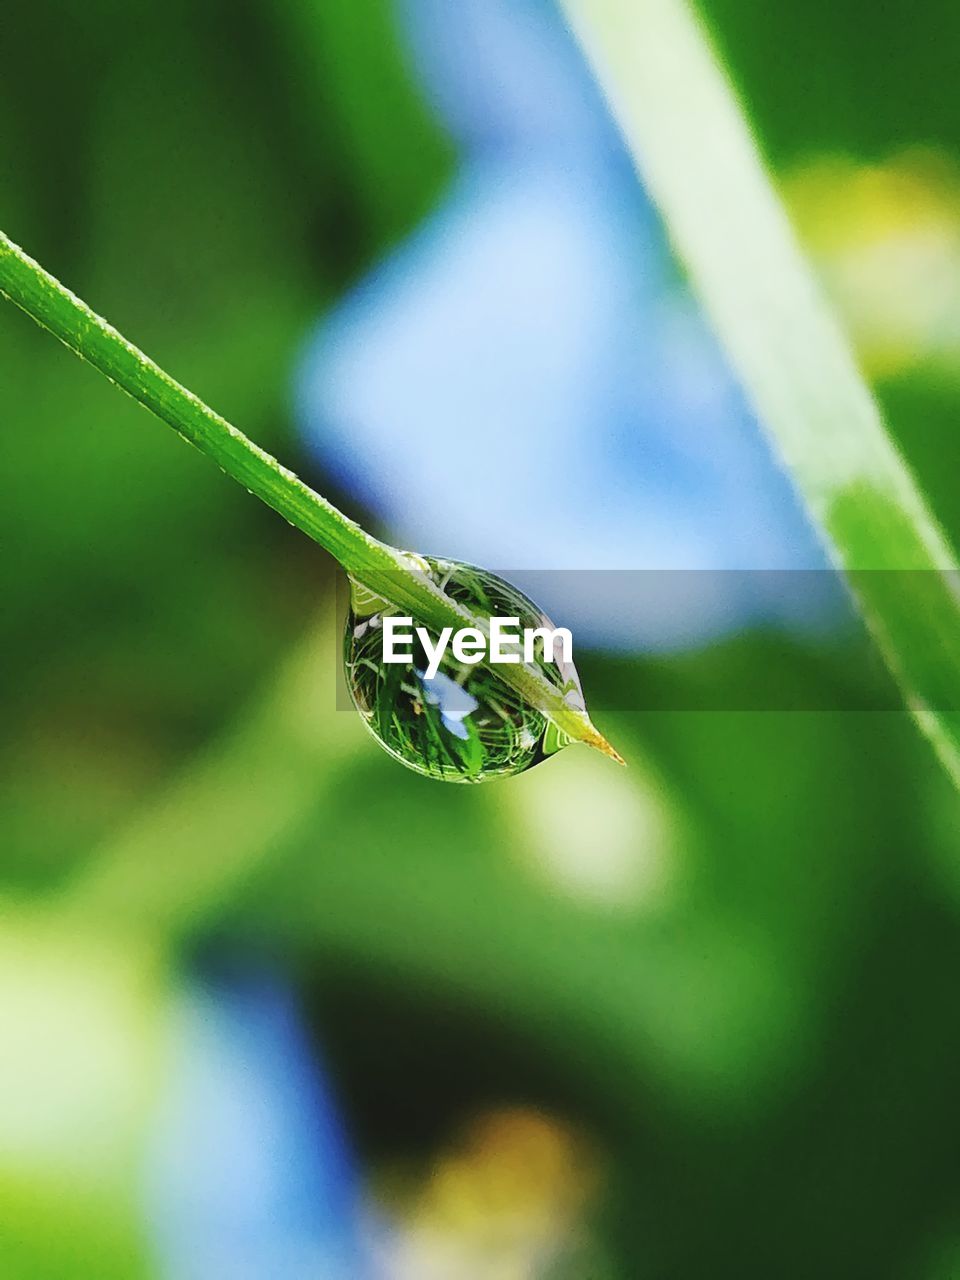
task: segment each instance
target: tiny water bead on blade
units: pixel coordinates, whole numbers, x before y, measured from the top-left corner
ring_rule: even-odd
[[[475,783],[523,772],[555,753],[571,739],[504,682],[487,665],[459,663],[448,646],[436,674],[428,677],[428,655],[414,632],[410,663],[384,662],[382,615],[401,612],[351,578],[351,602],[344,635],[344,669],[349,694],[369,731],[393,758],[424,775],[441,781]],[[492,573],[462,563],[417,556],[421,568],[444,593],[478,619],[487,621],[492,617],[517,617],[520,631],[554,626],[538,607],[519,590]],[[583,710],[583,697],[576,669],[555,646],[556,662],[549,661],[542,641],[538,640],[533,661],[570,704]]]

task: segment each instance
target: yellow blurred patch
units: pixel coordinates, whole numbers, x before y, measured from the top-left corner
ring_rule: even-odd
[[[957,374],[960,368],[960,169],[936,150],[910,149],[881,164],[864,164],[839,155],[818,157],[795,169],[783,182],[783,193],[800,235],[817,264],[826,287],[847,324],[866,372],[877,379],[894,376],[920,364],[933,364]]]

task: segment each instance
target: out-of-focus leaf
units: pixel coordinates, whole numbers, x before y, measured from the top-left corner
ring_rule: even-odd
[[[279,41],[287,56],[288,89],[311,127],[315,147],[321,138],[342,160],[341,180],[346,198],[356,200],[367,230],[366,250],[397,237],[425,212],[429,200],[449,166],[449,147],[411,82],[402,44],[399,17],[391,0],[353,0],[348,4],[328,4],[321,0],[296,0],[291,4],[271,7]]]
[[[146,1274],[137,1184],[132,1179],[163,1048],[163,976],[155,956],[141,944],[64,928],[61,921],[5,905],[0,913],[0,999],[5,1015],[0,1059],[0,1255],[9,1280],[58,1280],[66,1275],[81,1280],[130,1280]]]

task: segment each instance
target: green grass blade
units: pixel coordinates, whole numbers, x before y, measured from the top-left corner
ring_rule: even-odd
[[[660,209],[677,252],[776,451],[825,536],[835,563],[846,571],[857,601],[904,693],[905,701],[960,787],[960,727],[952,711],[960,708],[960,594],[955,556],[889,434],[844,335],[821,294],[765,169],[747,120],[696,16],[682,0],[561,0],[595,70],[646,185]]]
[[[439,632],[443,627],[486,626],[439,590],[406,554],[374,538],[170,376],[0,231],[0,292],[70,348],[218,464],[223,471],[331,553],[355,577],[399,609]],[[620,759],[584,713],[566,700],[535,667],[496,665],[492,672],[573,738]]]

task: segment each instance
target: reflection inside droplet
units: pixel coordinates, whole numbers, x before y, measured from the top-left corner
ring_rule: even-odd
[[[384,663],[382,614],[396,612],[388,602],[351,580],[351,605],[344,636],[345,677],[353,702],[371,733],[396,760],[427,776],[445,781],[476,782],[522,772],[558,751],[569,740],[539,711],[527,703],[487,666],[459,663],[448,646],[436,675],[428,677],[428,658],[414,632],[411,663]],[[491,617],[518,617],[520,630],[546,627],[553,630],[553,624],[524,594],[496,575],[459,562],[417,557],[437,586],[474,616],[487,622]],[[534,662],[571,703],[583,708],[581,687],[573,662],[564,662],[558,650],[555,661],[548,661],[539,640]]]

